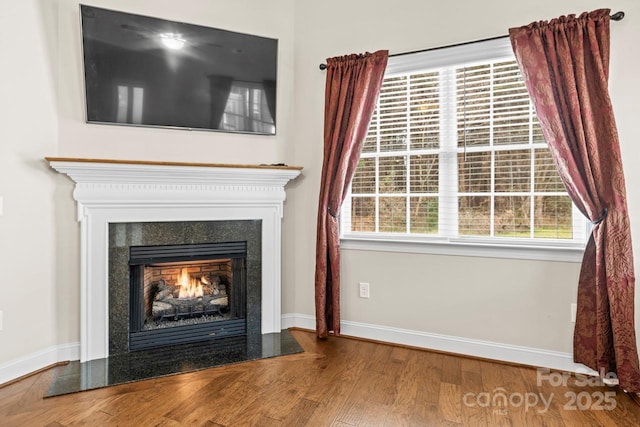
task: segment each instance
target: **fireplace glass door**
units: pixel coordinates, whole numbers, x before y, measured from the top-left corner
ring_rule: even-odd
[[[130,270],[130,351],[156,347],[246,334],[246,242],[151,246],[131,246],[129,262]]]

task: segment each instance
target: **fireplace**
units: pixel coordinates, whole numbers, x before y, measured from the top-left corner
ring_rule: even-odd
[[[286,183],[300,174],[302,168],[276,165],[231,165],[65,158],[47,158],[53,168],[69,176],[76,183],[73,196],[77,203],[78,220],[81,224],[80,315],[80,361],[84,362],[129,353],[130,246],[152,246],[247,241],[246,269],[246,317],[247,331],[257,331],[259,340],[261,334],[279,333],[281,324],[281,224]],[[247,220],[258,233],[257,240],[238,231]],[[236,223],[221,226],[222,233],[216,233],[212,224]],[[160,224],[174,224],[166,229]]]
[[[129,347],[131,351],[176,344],[201,341],[246,334],[246,242],[226,242],[177,245],[143,246],[131,246],[129,260],[130,271],[129,338]]]

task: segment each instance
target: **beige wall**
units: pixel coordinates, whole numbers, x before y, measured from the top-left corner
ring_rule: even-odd
[[[4,324],[0,336],[0,363],[58,343],[56,322],[57,294],[65,289],[64,285],[58,288],[56,277],[56,233],[54,196],[57,181],[42,160],[43,155],[57,151],[56,142],[57,125],[56,114],[56,15],[55,4],[42,5],[38,0],[6,2],[0,15],[0,51],[3,57],[0,84],[0,112],[2,119],[0,129],[0,196],[4,196],[4,213],[0,220],[0,271],[4,272],[0,284],[0,308],[3,312]]]
[[[351,321],[565,352],[571,352],[573,325],[570,321],[570,304],[575,301],[579,264],[567,263],[342,250],[342,318]],[[295,267],[290,269],[287,286],[296,293],[285,298],[285,311],[313,314],[313,288],[315,221],[322,152],[322,120],[324,73],[318,70],[318,64],[328,57],[387,48],[392,54],[504,35],[509,27],[523,25],[529,22],[603,7],[603,2],[595,0],[540,0],[525,3],[506,0],[429,2],[414,0],[399,0],[375,4],[365,0],[342,1],[328,0],[323,2],[296,2],[295,100],[296,112],[294,162],[305,166],[305,176],[289,193],[289,210],[294,213],[286,221],[287,242],[295,248]],[[617,115],[628,182],[634,241],[640,247],[640,187],[634,184],[640,181],[640,170],[631,163],[639,157],[636,102],[640,95],[640,83],[635,70],[640,66],[640,58],[629,53],[640,43],[640,5],[636,0],[615,1],[615,7],[628,13],[624,21],[612,24],[612,55],[611,92]],[[371,299],[358,298],[357,284],[360,280],[371,283]]]

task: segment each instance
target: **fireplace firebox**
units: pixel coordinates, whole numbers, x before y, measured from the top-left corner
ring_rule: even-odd
[[[225,242],[221,243],[208,243],[144,246],[130,246],[129,251],[130,280],[129,347],[131,351],[246,334],[246,285],[247,281],[246,266],[247,242]]]

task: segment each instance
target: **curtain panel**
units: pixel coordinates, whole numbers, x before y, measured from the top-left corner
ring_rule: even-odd
[[[574,361],[588,366],[601,374],[617,373],[621,387],[631,392],[640,392],[640,375],[634,323],[634,277],[632,248],[624,178],[617,131],[608,89],[609,61],[609,9],[602,9],[580,15],[565,16],[549,21],[536,22],[524,27],[509,29],[510,39],[525,82],[535,106],[543,132],[562,180],[573,202],[593,224],[593,230],[586,247],[579,279],[577,303],[578,307],[574,335]]]
[[[356,54],[327,59],[326,73],[324,128],[324,149],[318,209],[316,253],[315,285],[316,331],[318,337],[324,338],[331,332],[338,336],[340,332],[340,281],[339,228],[338,215],[357,165],[368,128],[379,94],[388,58],[388,51],[382,50],[374,53]]]

